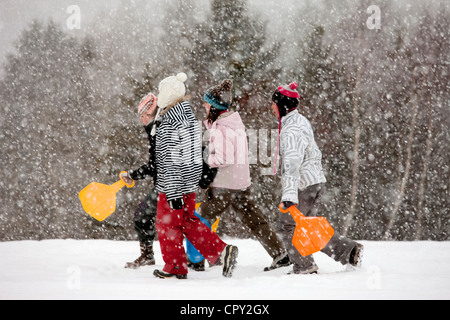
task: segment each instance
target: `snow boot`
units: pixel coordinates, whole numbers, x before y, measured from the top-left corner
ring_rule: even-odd
[[[188,258],[187,262],[188,268],[192,269],[193,270],[198,272],[205,271],[205,260],[203,260],[197,263],[195,263],[191,262]]]
[[[178,279],[183,280],[187,279],[187,274],[175,274],[167,273],[163,271],[156,269],[153,274],[154,274],[155,277],[163,279],[174,278]]]
[[[364,247],[362,244],[356,243],[355,247],[354,247],[350,253],[349,258],[349,264],[356,267],[360,267],[362,263],[362,259],[364,248]]]
[[[292,264],[288,255],[286,251],[285,251],[273,259],[271,266],[264,268],[264,270],[265,272],[277,269],[278,268],[284,267],[288,266]]]
[[[143,266],[148,266],[155,265],[155,260],[154,255],[153,248],[152,244],[151,244],[140,242],[140,250],[141,254],[137,259],[132,262],[127,262],[124,268],[137,269]]]
[[[312,266],[305,270],[300,270],[295,267],[295,264],[293,270],[293,271],[288,273],[288,275],[294,274],[298,275],[298,274],[302,275],[313,274],[317,274],[318,272],[318,266],[315,264],[312,265]]]
[[[220,258],[223,262],[223,276],[228,278],[232,277],[232,274],[236,266],[237,262],[238,253],[239,253],[237,246],[227,245],[223,251],[220,257]]]

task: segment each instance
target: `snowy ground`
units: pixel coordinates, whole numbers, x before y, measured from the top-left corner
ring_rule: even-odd
[[[247,300],[268,299],[272,300],[309,299],[450,299],[450,242],[383,242],[361,241],[365,246],[364,264],[361,269],[349,270],[321,253],[314,254],[320,269],[317,275],[288,276],[289,267],[269,272],[262,271],[272,261],[259,244],[252,240],[224,239],[229,243],[236,244],[240,248],[239,264],[232,279],[221,277],[221,268],[208,268],[206,272],[190,272],[187,280],[157,279],[152,274],[153,270],[163,266],[158,242],[155,246],[157,265],[136,270],[124,269],[125,261],[134,260],[138,254],[138,243],[103,240],[56,240],[34,241],[0,242],[0,299],[155,299]]]

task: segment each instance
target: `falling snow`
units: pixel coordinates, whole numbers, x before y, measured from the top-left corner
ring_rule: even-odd
[[[19,28],[7,16],[16,17],[21,10],[14,1],[6,1],[7,9],[1,16],[0,30],[4,47],[0,75],[0,133],[2,173],[0,184],[0,240],[30,240],[58,238],[136,240],[132,219],[134,208],[152,186],[151,182],[141,182],[132,190],[124,190],[119,194],[117,212],[103,223],[96,222],[84,213],[77,193],[91,182],[114,183],[122,170],[134,169],[147,160],[146,137],[136,114],[138,101],[149,91],[156,92],[160,80],[181,70],[188,75],[187,84],[192,106],[199,120],[204,120],[201,97],[206,89],[227,76],[234,80],[234,109],[239,111],[248,129],[256,134],[252,157],[256,159],[251,166],[254,192],[264,212],[274,223],[280,198],[279,179],[267,174],[272,164],[264,160],[274,152],[270,147],[271,132],[278,127],[270,112],[270,97],[277,85],[298,81],[302,97],[299,109],[311,122],[322,154],[327,183],[321,211],[339,231],[347,228],[350,238],[369,240],[449,240],[449,106],[450,5],[445,1],[414,1],[378,1],[379,19],[371,1],[276,1],[201,1],[135,1],[79,1],[78,8],[54,8],[43,1],[30,7],[39,15],[24,14],[26,23]],[[218,234],[246,238],[251,235],[230,211],[224,218]]]

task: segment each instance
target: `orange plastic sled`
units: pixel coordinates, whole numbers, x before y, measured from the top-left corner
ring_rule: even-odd
[[[83,208],[87,213],[98,221],[102,221],[111,215],[115,211],[116,207],[116,193],[126,185],[128,188],[132,188],[135,185],[134,180],[132,185],[127,185],[121,178],[120,180],[111,185],[107,185],[95,182],[91,183],[79,192],[79,197],[82,204]]]
[[[296,226],[292,242],[302,256],[308,256],[323,249],[328,243],[334,234],[334,230],[329,223],[324,217],[305,217],[294,205],[284,211],[282,204],[280,205],[279,210],[284,213],[289,212],[296,222]]]

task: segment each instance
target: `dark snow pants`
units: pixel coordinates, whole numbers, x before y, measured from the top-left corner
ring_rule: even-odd
[[[181,275],[188,273],[186,253],[182,242],[185,236],[200,253],[212,264],[216,262],[227,245],[208,227],[195,215],[195,193],[183,195],[184,203],[184,207],[179,210],[172,210],[169,205],[165,194],[160,193],[158,200],[156,225],[163,258],[165,264],[163,271],[168,273]]]
[[[134,228],[137,234],[139,241],[148,245],[151,245],[155,239],[156,235],[156,225],[155,227],[156,219],[157,204],[158,192],[154,189],[152,189],[143,200],[136,209],[134,215]]]
[[[299,272],[306,271],[315,265],[315,263],[312,255],[305,257],[301,256],[300,254],[292,243],[294,232],[296,225],[295,221],[289,213],[279,213],[278,228],[288,251],[289,258],[294,264],[294,271]],[[357,243],[352,240],[342,236],[335,232],[333,236],[325,248],[320,251],[324,253],[344,265],[348,263],[350,253]],[[323,186],[323,184],[317,184],[307,187],[305,190],[299,191],[298,198],[299,202],[298,207],[304,216],[317,216],[319,206],[319,202]]]
[[[200,209],[200,215],[212,224],[228,207],[233,207],[242,223],[249,228],[251,232],[261,244],[271,257],[275,258],[285,251],[283,243],[277,234],[275,229],[271,226],[256,204],[250,189],[242,190],[234,190],[210,187],[206,192],[205,199],[203,199]]]

